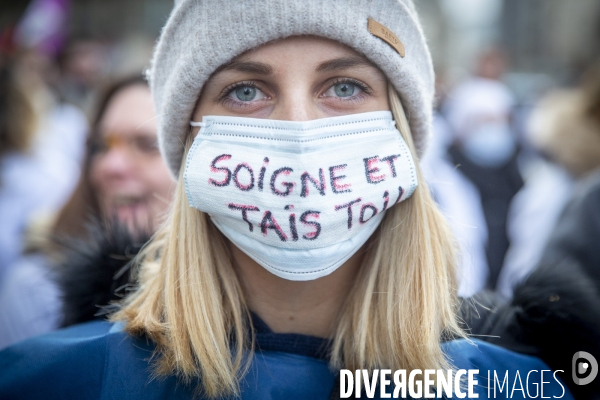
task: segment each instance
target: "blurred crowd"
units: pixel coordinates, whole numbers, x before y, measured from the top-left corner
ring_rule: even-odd
[[[148,64],[152,40],[127,40],[111,42],[96,38],[72,38],[60,29],[65,15],[60,13],[62,1],[34,1],[18,24],[0,32],[0,348],[31,336],[102,316],[103,308],[126,292],[129,282],[129,261],[159,225],[172,196],[173,182],[157,148],[155,114],[149,89],[141,73]],[[545,92],[523,114],[523,101],[513,93],[505,78],[511,62],[500,47],[482,49],[470,75],[456,82],[444,82],[440,70],[433,139],[422,161],[431,190],[454,231],[461,256],[458,272],[460,296],[468,297],[486,290],[510,300],[515,285],[524,279],[541,263],[558,263],[565,259],[576,259],[593,285],[600,285],[600,65],[590,65],[575,84]],[[48,22],[48,5],[56,6],[54,24]],[[35,21],[43,15],[46,32],[40,32]]]
[[[438,111],[434,125],[433,144],[426,158],[428,178],[438,201],[454,229],[462,255],[459,293],[465,297],[484,290],[494,291],[508,300],[516,284],[522,281],[545,258],[550,257],[557,262],[578,252],[587,252],[585,264],[591,273],[590,278],[597,279],[600,266],[598,257],[592,256],[600,239],[599,202],[594,203],[594,180],[600,182],[600,66],[591,64],[574,86],[547,90],[527,112],[525,117],[517,118],[517,111],[523,111],[523,106],[504,81],[509,61],[501,48],[488,48],[480,53],[471,75],[445,91],[440,84]],[[596,231],[584,231],[581,219],[574,225],[566,238],[564,228],[575,223],[566,210],[578,196],[588,196],[587,210],[579,209],[591,219],[584,224],[596,224]],[[568,245],[560,241],[578,242]]]

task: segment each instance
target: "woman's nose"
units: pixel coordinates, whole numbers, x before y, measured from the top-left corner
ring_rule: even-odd
[[[269,118],[278,120],[299,121],[306,121],[316,119],[320,117],[320,115],[317,103],[310,93],[306,88],[296,87],[290,90],[283,91],[283,95],[278,102]]]
[[[98,164],[99,171],[107,178],[124,177],[131,173],[134,167],[134,161],[132,158],[131,152],[121,146],[117,147],[114,147],[104,154],[101,157]]]

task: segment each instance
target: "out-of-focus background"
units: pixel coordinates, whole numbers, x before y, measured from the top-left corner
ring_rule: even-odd
[[[509,60],[505,78],[520,99],[528,99],[553,86],[574,83],[585,69],[600,53],[600,3],[596,0],[576,0],[568,2],[557,0],[415,0],[427,36],[438,75],[451,85],[472,71],[478,53],[489,46],[501,46]],[[58,24],[61,32],[56,51],[63,58],[69,52],[93,53],[96,71],[101,77],[127,68],[136,61],[143,63],[168,16],[173,4],[171,0],[62,0],[50,1],[4,0],[0,9],[0,25],[4,46],[12,28],[28,31],[18,36],[19,45],[25,46],[33,44]],[[33,15],[37,4],[40,13],[25,21],[26,11]]]
[[[459,293],[465,297],[488,288],[510,298],[514,286],[541,262],[553,262],[575,248],[596,283],[600,275],[600,225],[598,197],[600,152],[600,0],[415,0],[430,47],[438,80],[431,146],[421,162],[432,192],[453,229],[462,254],[459,271]],[[61,256],[48,237],[59,234],[82,235],[82,219],[127,215],[154,221],[156,208],[148,207],[156,198],[168,204],[168,185],[134,173],[142,164],[147,172],[152,161],[157,175],[168,176],[155,147],[155,131],[149,129],[141,139],[126,126],[152,120],[151,108],[136,115],[134,111],[149,106],[147,87],[134,78],[148,67],[153,45],[174,3],[168,0],[3,0],[0,6],[0,348],[20,339],[61,326],[57,290],[46,270]],[[123,96],[106,95],[106,88],[115,82],[140,89]],[[116,190],[126,179],[135,191]]]

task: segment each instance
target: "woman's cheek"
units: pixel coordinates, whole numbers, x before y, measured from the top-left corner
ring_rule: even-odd
[[[88,180],[89,178],[90,187],[93,195],[102,213],[106,214],[108,211],[108,204],[111,202],[106,198],[110,196],[107,192],[107,183],[105,177],[106,174],[102,174],[102,163],[95,157],[90,164],[89,175]]]

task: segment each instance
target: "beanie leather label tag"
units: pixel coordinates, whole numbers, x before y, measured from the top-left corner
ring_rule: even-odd
[[[368,29],[370,33],[386,42],[391,46],[398,52],[401,57],[405,57],[405,48],[403,44],[394,33],[382,24],[373,19],[374,18],[368,17]]]

